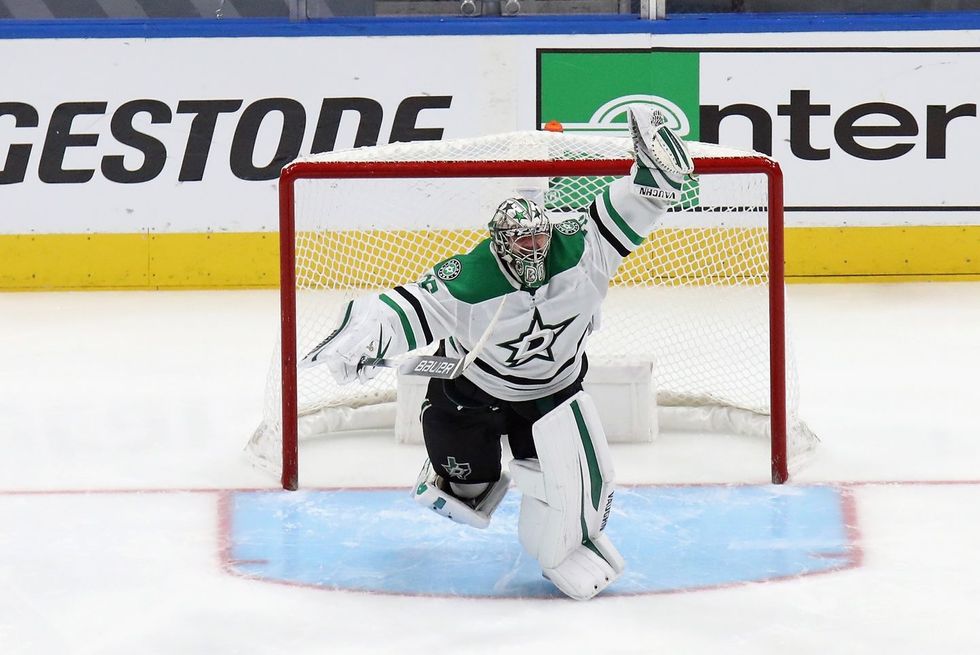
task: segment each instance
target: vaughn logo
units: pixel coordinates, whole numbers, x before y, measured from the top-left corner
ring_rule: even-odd
[[[643,197],[656,198],[672,201],[676,201],[680,198],[680,194],[676,191],[651,188],[649,187],[642,186],[638,187],[635,187],[638,194]]]
[[[170,173],[179,182],[200,182],[216,167],[224,168],[240,180],[274,180],[283,166],[303,153],[304,142],[312,144],[307,153],[329,152],[337,149],[342,117],[347,125],[354,119],[353,143],[342,143],[340,147],[377,145],[382,140],[382,121],[391,120],[387,142],[441,140],[444,130],[440,127],[420,127],[438,122],[439,111],[451,108],[453,96],[409,96],[391,108],[374,99],[361,97],[326,98],[312,111],[293,98],[261,98],[246,104],[243,99],[186,99],[180,100],[134,99],[112,107],[105,101],[64,101],[45,116],[29,102],[0,101],[0,184],[18,184],[35,178],[47,184],[83,184],[98,176],[120,184],[141,184]],[[231,140],[216,136],[231,133]]]

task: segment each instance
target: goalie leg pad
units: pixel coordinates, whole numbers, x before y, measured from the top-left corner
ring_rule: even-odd
[[[557,565],[575,548],[588,538],[597,536],[604,528],[612,502],[614,470],[612,459],[598,413],[590,396],[585,391],[580,391],[536,422],[532,428],[545,498],[541,499],[558,514],[549,521],[549,535],[541,546],[539,561],[546,568]]]
[[[512,476],[523,494],[518,530],[521,544],[541,565],[546,574],[564,593],[575,598],[590,598],[616,579],[624,567],[623,559],[602,532],[612,504],[614,471],[608,445],[592,400],[585,392],[580,391],[532,425],[538,460],[513,460],[510,465]]]
[[[602,591],[618,578],[626,566],[621,555],[605,534],[600,534],[596,539],[579,546],[558,566],[543,571],[545,577],[552,581],[565,595],[577,600],[588,600]]]
[[[427,458],[420,472],[412,495],[416,502],[458,523],[482,529],[488,527],[493,513],[506,494],[510,483],[510,476],[502,470],[500,478],[476,497],[464,499],[456,496],[450,491],[448,482],[436,473]]]
[[[556,566],[542,567],[544,576],[558,587],[561,592],[575,600],[588,600],[602,591],[618,578],[626,566],[623,558],[604,533],[600,533],[595,539],[589,539],[586,543],[573,545],[569,554]],[[557,512],[541,501],[525,493],[522,499],[518,531],[521,544],[529,554],[539,560],[540,547],[546,534],[555,525]]]

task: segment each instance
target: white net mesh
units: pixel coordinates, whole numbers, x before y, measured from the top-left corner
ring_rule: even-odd
[[[767,178],[764,174],[700,175],[647,241],[624,261],[604,306],[601,327],[590,339],[588,351],[591,362],[654,361],[659,404],[733,407],[764,418],[770,411]],[[299,179],[295,187],[295,250],[298,356],[308,352],[335,327],[338,309],[353,294],[416,281],[439,260],[467,251],[487,236],[485,224],[501,199],[520,193],[541,200],[552,219],[563,219],[586,210],[593,197],[613,179],[606,176],[544,177],[457,177],[451,172],[437,177],[328,179]],[[305,160],[312,162],[458,162],[466,167],[478,162],[572,160],[632,160],[631,143],[625,138],[578,136],[547,132],[530,132],[454,141],[399,144],[334,153]],[[318,422],[300,420],[300,438],[351,426],[352,409],[395,400],[395,373],[385,370],[368,385],[336,386],[325,367],[299,371],[297,392],[300,416],[319,416]],[[271,469],[279,469],[282,437],[280,356],[277,349],[270,370],[264,420],[248,446],[251,453]],[[812,436],[795,416],[798,400],[795,365],[787,347],[786,396],[791,452],[807,450]],[[691,143],[694,158],[738,158],[756,154]]]

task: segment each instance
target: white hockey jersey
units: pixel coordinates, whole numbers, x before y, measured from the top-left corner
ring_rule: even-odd
[[[477,344],[500,306],[504,302],[500,316],[473,363],[462,374],[493,397],[511,401],[531,400],[555,393],[573,382],[581,372],[586,342],[597,321],[610,282],[624,258],[642,243],[665,211],[664,202],[631,194],[629,178],[622,178],[609,185],[592,203],[587,214],[555,224],[547,262],[547,282],[534,291],[524,289],[492,251],[490,239],[484,240],[471,251],[440,262],[418,282],[359,298],[348,309],[350,323],[379,334],[377,355],[389,358],[443,340],[447,356],[463,357]]]

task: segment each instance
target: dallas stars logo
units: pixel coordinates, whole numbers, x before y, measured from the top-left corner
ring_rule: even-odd
[[[531,323],[525,332],[514,339],[497,344],[499,346],[509,350],[510,354],[506,362],[509,367],[517,367],[536,359],[551,362],[555,362],[552,348],[556,340],[576,317],[572,317],[555,324],[544,324],[538,308],[535,307]]]
[[[469,463],[465,462],[459,463],[454,457],[450,456],[445,464],[441,464],[446,471],[449,477],[465,480],[471,472],[471,467]]]

